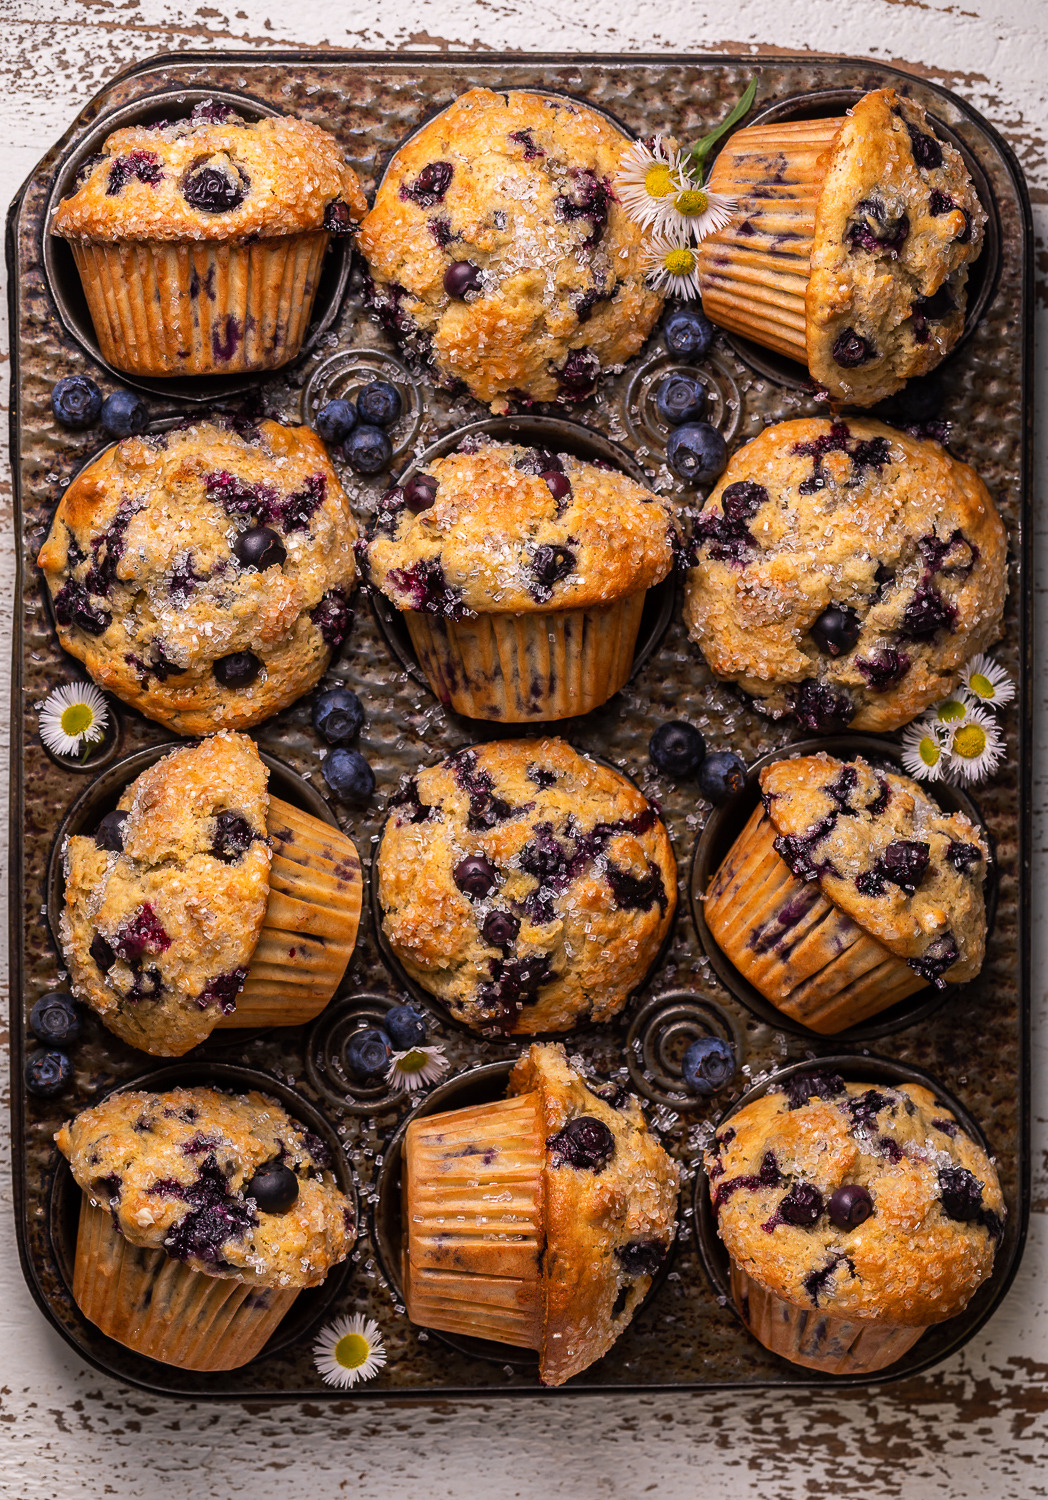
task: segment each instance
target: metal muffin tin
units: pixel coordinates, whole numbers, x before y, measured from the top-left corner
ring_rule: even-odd
[[[623,770],[660,803],[680,861],[681,903],[668,944],[648,982],[614,1023],[567,1036],[568,1053],[595,1076],[617,1076],[649,1100],[649,1117],[687,1173],[676,1256],[665,1278],[608,1355],[549,1398],[586,1391],[809,1386],[823,1377],[776,1359],[747,1335],[732,1314],[714,1244],[703,1241],[701,1153],[719,1118],[774,1070],[820,1056],[863,1076],[905,1078],[923,1070],[979,1123],[996,1157],[1010,1216],[992,1277],[961,1316],[931,1333],[875,1382],[913,1377],[965,1341],[998,1304],[1019,1262],[1029,1201],[1029,746],[1031,233],[1027,191],[1007,145],[971,107],[941,88],[883,65],[842,59],[376,55],[331,52],[171,56],[137,65],[111,81],[28,178],[8,222],[13,356],[12,458],[21,549],[15,613],[11,828],[11,1002],[14,1192],[22,1270],[41,1309],[86,1362],[153,1393],[244,1400],[540,1394],[534,1362],[507,1347],[501,1363],[410,1326],[400,1303],[390,1196],[397,1139],[412,1111],[459,1099],[479,1067],[493,1090],[528,1040],[479,1037],[451,1024],[427,996],[430,1039],[444,1047],[452,1073],[421,1102],[353,1082],[345,1067],[346,1040],[405,994],[382,956],[370,901],[340,994],[309,1027],[249,1032],[223,1029],[159,1076],[265,1088],[300,1109],[316,1108],[363,1209],[359,1241],[349,1261],[244,1370],[192,1375],[133,1356],[85,1321],[70,1297],[75,1195],[51,1137],[63,1120],[115,1088],[158,1077],[154,1063],[87,1018],[68,1094],[50,1102],[29,1097],[22,1084],[31,1003],[63,980],[51,933],[55,832],[83,794],[79,816],[113,795],[126,757],[168,749],[171,736],[127,706],[114,703],[115,734],[89,774],[48,757],[36,736],[36,709],[51,687],[84,674],[57,645],[35,559],[63,488],[103,443],[101,431],[65,432],[51,418],[49,390],[60,376],[86,371],[106,389],[133,383],[102,366],[45,224],[59,175],[121,123],[162,115],[172,97],[233,96],[263,112],[292,111],[335,133],[371,197],[379,170],[419,123],[472,85],[567,93],[608,113],[632,132],[696,139],[727,113],[755,71],[760,75],[755,118],[836,110],[869,88],[892,84],[915,96],[966,154],[994,226],[974,276],[964,343],[943,367],[951,450],[978,468],[998,500],[1012,544],[1006,633],[997,653],[1020,682],[1020,700],[1005,715],[1009,756],[1000,775],[978,793],[979,811],[995,845],[997,912],[982,978],[878,1037],[875,1059],[861,1037],[802,1036],[742,1003],[704,950],[685,901],[689,854],[710,813],[693,783],[673,783],[650,767],[646,743],[658,723],[684,716],[702,729],[711,748],[735,748],[750,764],[801,739],[789,722],[772,722],[711,676],[683,629],[678,601],[652,629],[624,691],[591,715],[546,726],[482,726],[482,738],[556,733]],[[369,480],[343,474],[352,505],[362,523],[393,479],[434,445],[488,418],[486,410],[412,370],[361,303],[360,277],[344,254],[336,285],[318,304],[315,340],[292,367],[212,386],[140,380],[157,422],[200,413],[204,401],[296,422],[373,372],[395,379],[409,399],[392,472]],[[359,745],[374,767],[381,792],[367,808],[327,807],[355,841],[366,866],[398,778],[476,741],[479,726],[442,709],[378,619],[358,596],[354,627],[328,677],[360,692],[368,717]],[[571,422],[578,442],[619,444],[655,490],[694,506],[663,464],[666,433],[651,417],[649,393],[668,362],[657,332],[637,357],[576,407],[538,406],[519,416]],[[779,368],[751,347],[720,336],[697,372],[711,387],[713,417],[734,445],[751,439],[769,422],[822,412],[796,366]],[[324,1386],[311,1361],[312,1320],[358,1310],[377,1319],[389,1358],[376,1380],[347,1392]],[[325,796],[307,698],[254,730],[261,751],[304,780],[313,812]],[[680,1059],[688,1040],[706,1031],[736,1040],[742,1067],[732,1086],[706,1101],[681,1088]]]

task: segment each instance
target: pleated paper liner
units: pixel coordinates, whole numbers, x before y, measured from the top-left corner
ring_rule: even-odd
[[[703,309],[714,324],[807,365],[805,306],[817,206],[834,142],[847,119],[840,118],[774,123],[742,129],[731,137],[716,159],[708,184],[709,190],[740,199],[740,211],[726,228],[706,238],[698,247],[699,275]]]
[[[310,231],[243,244],[231,242],[118,241],[114,242],[69,241],[104,360],[118,369],[140,376],[174,376],[239,373],[277,368],[297,357],[305,337],[329,239],[328,231]]]
[[[283,1290],[206,1275],[191,1269],[161,1250],[148,1250],[133,1245],[116,1229],[108,1212],[82,1196],[74,1269],[73,1296],[84,1316],[109,1337],[147,1357],[180,1368],[199,1371],[238,1369],[259,1354],[296,1299],[299,1289]]]
[[[414,611],[405,612],[406,625],[421,665],[436,696],[463,716],[505,723],[553,720],[584,714],[606,702],[624,685],[630,674],[647,591],[639,591],[601,608],[514,614],[483,614],[463,622]]]
[[[759,804],[710,883],[704,906],[706,923],[716,942],[746,980],[783,1013],[822,1034],[835,1034],[891,1006],[925,986],[926,981],[830,902],[815,883],[797,880],[774,848],[775,828]]]
[[[731,1286],[733,1299],[747,1328],[765,1348],[795,1364],[831,1375],[859,1375],[880,1370],[900,1359],[925,1334],[926,1326],[905,1326],[877,1320],[846,1319],[789,1303],[765,1289],[731,1260]]]
[[[544,1313],[541,1259],[545,1244],[544,1213],[545,1138],[540,1093],[413,1120],[405,1136],[402,1197],[406,1227],[403,1278],[408,1316],[422,1326],[537,1350],[541,1347]]]
[[[235,1011],[218,1022],[219,1028],[300,1025],[315,1018],[333,996],[343,976],[355,946],[362,906],[362,878],[360,861],[352,841],[339,830],[285,802],[271,796],[268,823],[273,852],[270,874],[270,895],[262,930]]]

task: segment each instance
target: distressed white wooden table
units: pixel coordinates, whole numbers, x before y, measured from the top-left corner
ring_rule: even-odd
[[[1034,1216],[1024,1262],[1003,1308],[963,1352],[931,1373],[894,1389],[788,1396],[615,1397],[546,1402],[244,1408],[154,1402],[83,1367],[34,1306],[19,1272],[11,1212],[3,1067],[0,1180],[0,1494],[20,1500],[71,1500],[75,1497],[242,1497],[425,1497],[430,1500],[484,1493],[500,1497],[717,1496],[796,1500],[814,1495],[1009,1500],[1048,1495],[1043,1449],[1048,1432],[1048,1131],[1046,1121],[1045,939],[1035,937]],[[599,51],[832,52],[882,59],[925,74],[965,95],[1007,135],[1027,173],[1033,197],[1039,256],[1037,490],[1045,493],[1048,300],[1048,4],[1028,0],[738,0],[727,6],[708,0],[605,0],[601,6],[522,0],[356,0],[312,0],[308,6],[257,0],[0,0],[0,205],[6,204],[35,163],[107,77],[125,64],[163,50],[295,46]],[[0,458],[2,598],[10,597],[13,560],[9,472]],[[1043,816],[1035,834],[1035,892],[1048,890]],[[1,734],[5,735],[9,638],[0,618]],[[0,779],[6,808],[6,743],[0,745]],[[1034,793],[1040,799],[1046,761],[1039,755]],[[1041,712],[1034,746],[1043,744],[1046,715]],[[6,951],[0,950],[0,983],[6,984]],[[1036,686],[1043,706],[1047,680],[1042,671]],[[9,370],[5,330],[0,375]]]

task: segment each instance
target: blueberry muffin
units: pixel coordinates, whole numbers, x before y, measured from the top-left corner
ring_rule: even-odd
[[[349,232],[366,211],[364,195],[335,138],[312,123],[284,116],[248,122],[222,103],[204,102],[186,119],[124,128],[107,137],[100,155],[85,160],[72,195],[59,202],[50,230],[70,243],[103,357],[120,370],[142,376],[222,374],[278,368],[297,357],[303,343],[330,237]]]
[[[469,90],[412,136],[393,158],[360,231],[360,245],[369,265],[372,304],[409,351],[431,359],[444,381],[459,381],[495,412],[506,412],[511,401],[574,401],[591,393],[603,368],[619,366],[639,350],[659,316],[663,299],[644,283],[641,232],[614,198],[611,183],[629,139],[604,116],[569,98],[533,92]]]
[[[227,1095],[207,1086],[160,1093],[120,1092],[81,1113],[57,1133],[56,1140],[83,1194],[72,1293],[83,1314],[108,1336],[148,1357],[189,1370],[220,1370],[240,1367],[259,1353],[302,1289],[319,1285],[353,1247],[356,1226],[353,1205],[338,1186],[326,1144],[263,1094]]]
[[[713,322],[807,365],[813,380],[836,401],[867,407],[899,390],[906,380],[934,369],[957,342],[964,328],[968,269],[981,252],[986,217],[959,151],[938,137],[922,106],[888,88],[867,93],[845,117],[768,123],[737,131],[715,161],[708,186],[738,199],[739,209],[729,226],[705,239],[699,249],[699,282],[704,310]]]
[[[438,698],[466,716],[506,722],[556,719],[589,712],[622,688],[630,673],[647,590],[672,571],[678,532],[668,504],[618,471],[571,456],[507,443],[470,443],[466,449],[435,460],[385,497],[366,550],[366,568],[373,583],[402,612],[418,656]]]
[[[735,454],[697,519],[685,601],[686,626],[715,676],[735,682],[774,718],[790,712],[803,727],[819,734],[844,728],[883,732],[900,727],[955,688],[966,660],[998,639],[1007,589],[1007,544],[1004,528],[987,488],[971,468],[948,455],[937,443],[911,438],[870,419],[807,418],[772,425]]]
[[[377,859],[378,892],[385,938],[411,978],[446,1005],[454,1018],[479,1031],[533,1034],[571,1030],[585,1020],[601,1023],[618,1014],[650,968],[671,925],[676,905],[676,867],[668,836],[657,809],[623,776],[580,755],[560,739],[494,742],[464,750],[406,782],[392,800]]]
[[[747,1327],[768,1349],[796,1363],[831,1374],[863,1374],[892,1364],[914,1345],[928,1326],[958,1315],[991,1272],[1006,1215],[994,1164],[929,1089],[911,1083],[897,1087],[844,1080],[833,1073],[796,1074],[744,1106],[721,1125],[705,1159],[717,1229],[730,1257],[733,1297]]]
[[[987,927],[983,888],[989,855],[985,834],[961,813],[946,814],[912,779],[873,767],[860,757],[845,762],[823,753],[775,761],[760,773],[761,802],[712,880],[704,905],[706,923],[716,942],[744,977],[783,1013],[821,1033],[834,1033],[882,1011],[930,983],[940,989],[975,978],[983,964]]]
[[[203,420],[161,435],[128,438],[105,451],[76,477],[63,496],[38,561],[50,590],[59,641],[87,667],[96,683],[178,734],[192,735],[253,726],[314,688],[350,627],[349,597],[356,580],[352,546],[358,534],[344,493],[321,442],[307,427],[291,428],[266,420],[240,428]]]
[[[513,1066],[507,1100],[413,1120],[403,1146],[407,1239],[403,1262],[408,1317],[424,1326],[537,1350],[541,1383],[557,1387],[604,1355],[630,1322],[673,1244],[680,1170],[649,1132],[638,1100],[615,1085],[589,1086],[568,1064],[562,1046],[534,1044]]]

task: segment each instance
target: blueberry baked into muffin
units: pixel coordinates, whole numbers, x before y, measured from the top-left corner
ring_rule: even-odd
[[[38,561],[50,590],[60,645],[83,662],[96,682],[174,732],[189,735],[254,726],[314,688],[350,628],[349,598],[356,580],[353,547],[357,534],[349,505],[322,443],[309,429],[263,420],[255,426],[202,421],[159,435],[128,438],[105,451],[76,477],[63,495]]]
[[[744,977],[783,1013],[821,1033],[834,1033],[882,1011],[931,983],[939,989],[974,978],[982,967],[988,930],[983,889],[989,853],[984,833],[959,811],[948,815],[910,778],[873,767],[860,757],[845,762],[823,753],[776,761],[760,772],[761,801],[714,877],[704,901],[705,922],[717,943]]]
[[[280,1025],[310,1019],[330,1000],[351,956],[359,920],[361,880],[356,852],[346,836],[268,794],[268,772],[248,736],[225,732],[201,743],[173,750],[135,779],[92,834],[69,837],[64,850],[65,902],[59,930],[73,989],[123,1041],[155,1055],[182,1055],[223,1023]]]
[[[81,1113],[55,1135],[82,1194],[72,1293],[83,1314],[108,1336],[148,1357],[189,1370],[220,1370],[240,1367],[260,1352],[302,1289],[319,1285],[353,1247],[356,1227],[353,1205],[337,1185],[326,1144],[263,1094],[229,1095],[204,1086],[159,1093],[119,1092]]]
[[[863,1374],[886,1367],[912,1347],[928,1327],[959,1314],[991,1272],[1006,1216],[994,1164],[929,1089],[911,1083],[897,1087],[845,1080],[826,1071],[791,1076],[723,1121],[705,1160],[717,1230],[730,1256],[733,1297],[745,1323],[765,1347],[791,1361],[829,1374]]]
[[[585,1020],[601,1023],[619,1013],[654,961],[673,920],[676,904],[676,868],[667,831],[656,808],[623,776],[578,754],[561,739],[494,742],[464,750],[406,781],[392,799],[376,862],[383,935],[410,977],[446,1005],[453,1017],[478,1031],[530,1034],[571,1030]]]
[[[704,240],[697,253],[703,310],[714,323],[806,364],[814,381],[835,400],[867,408],[900,389],[907,379],[933,370],[957,343],[964,326],[969,267],[981,253],[986,218],[963,159],[955,147],[938,137],[922,106],[888,88],[867,93],[844,118],[772,122],[736,131],[714,162],[709,189],[737,198],[740,208],[728,226]]]
[[[50,230],[70,243],[103,357],[118,369],[144,376],[223,374],[277,368],[298,356],[308,324],[331,234],[348,234],[366,211],[366,199],[335,138],[310,122],[283,116],[248,122],[222,103],[205,101],[186,119],[124,128],[107,137],[100,154],[85,161],[73,193],[57,206]]]
[[[616,1085],[590,1086],[567,1063],[563,1046],[534,1044],[513,1066],[507,1100],[412,1120],[404,1142],[405,1241],[403,1268],[408,1315],[416,1324],[537,1350],[541,1382],[557,1387],[604,1355],[630,1322],[672,1246],[680,1170],[648,1130],[639,1102]]]
[[[591,394],[603,369],[620,365],[640,349],[659,315],[663,298],[646,286],[641,260],[641,234],[614,197],[611,184],[628,138],[604,116],[569,98],[530,92],[471,89],[412,136],[391,161],[360,231],[360,246],[369,265],[372,303],[408,351],[430,359],[445,382],[461,381],[478,400],[503,413],[512,401],[576,400]]]
[[[629,678],[647,589],[663,580],[673,568],[678,529],[667,503],[618,471],[567,454],[497,442],[469,442],[467,448],[438,459],[385,496],[366,549],[366,570],[372,582],[402,612],[415,648],[436,696],[464,715],[504,722],[557,719],[587,712],[610,698]]]
[[[772,425],[734,454],[696,521],[684,612],[689,632],[717,677],[735,682],[774,718],[790,712],[803,727],[817,733],[842,729],[885,731],[898,728],[956,687],[965,662],[999,637],[1007,588],[1007,544],[1004,528],[987,488],[971,468],[947,454],[937,443],[911,438],[870,419],[807,418]]]

